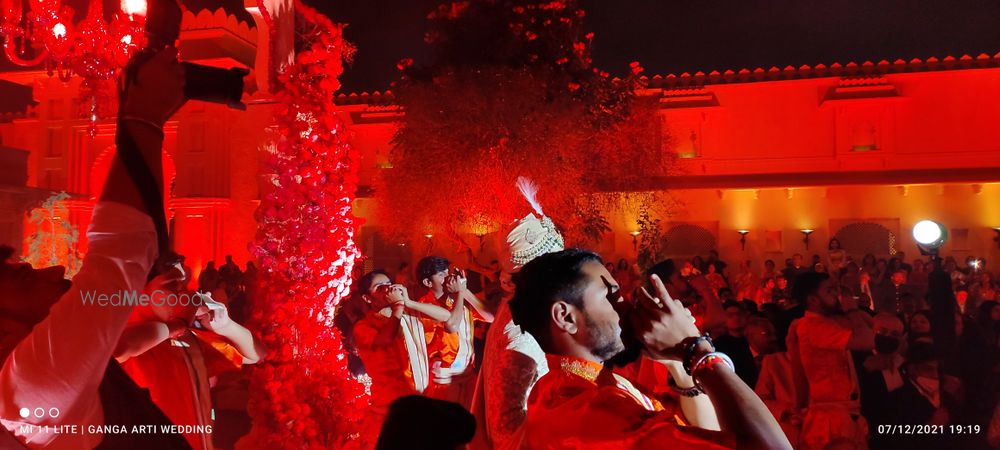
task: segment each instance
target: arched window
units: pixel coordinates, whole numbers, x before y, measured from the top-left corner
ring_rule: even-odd
[[[896,235],[884,226],[870,222],[855,222],[842,227],[836,232],[835,237],[840,243],[842,248],[859,263],[865,254],[871,253],[877,257],[888,257],[896,254]]]

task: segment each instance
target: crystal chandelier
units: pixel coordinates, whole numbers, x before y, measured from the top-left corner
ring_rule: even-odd
[[[90,118],[92,135],[98,118],[108,116],[114,107],[113,102],[116,97],[114,80],[133,52],[145,46],[145,35],[143,31],[145,22],[146,0],[122,0],[120,11],[115,14],[110,22],[105,21],[102,0],[90,0],[86,17],[81,23],[72,24],[74,9],[63,5],[61,0],[0,0],[0,36],[3,40],[4,54],[9,61],[23,67],[43,66],[50,76],[58,76],[60,80],[68,81],[75,75],[81,76],[81,116]]]

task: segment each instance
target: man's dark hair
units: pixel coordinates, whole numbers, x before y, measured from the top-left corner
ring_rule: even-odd
[[[398,398],[391,403],[376,444],[376,450],[451,449],[462,447],[473,439],[476,431],[476,418],[460,405],[456,403],[415,395],[409,395]]]
[[[731,308],[737,308],[743,311],[744,307],[741,302],[734,300],[726,300],[723,304],[723,310],[725,310]]]
[[[438,256],[428,256],[421,259],[418,263],[416,268],[416,272],[418,279],[421,283],[425,280],[431,278],[439,272],[448,270],[450,266],[450,262],[445,258]]]
[[[676,265],[672,259],[667,259],[657,263],[648,269],[646,273],[646,279],[648,280],[651,275],[657,275],[664,283],[668,283],[670,278],[676,271]]]
[[[717,293],[718,297],[722,298],[723,297],[725,293],[732,294],[733,294],[733,290],[727,287],[720,287]]]
[[[820,284],[824,281],[830,278],[827,273],[805,272],[796,277],[790,294],[792,299],[800,304],[805,306],[810,295],[817,294]]]
[[[550,322],[550,308],[559,299],[581,308],[585,277],[581,270],[585,263],[592,262],[603,264],[601,257],[594,252],[573,248],[561,251],[539,256],[522,267],[518,274],[515,293],[509,304],[513,322],[532,335],[546,351],[550,350],[547,330]]]

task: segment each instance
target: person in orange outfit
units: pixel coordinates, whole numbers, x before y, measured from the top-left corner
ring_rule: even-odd
[[[179,261],[163,274],[153,279],[146,287],[146,292],[150,297],[150,305],[136,307],[120,339],[114,355],[125,371],[138,385],[147,388],[153,401],[178,426],[201,426],[183,434],[194,450],[209,450],[213,448],[211,431],[207,426],[214,424],[209,379],[228,371],[238,371],[243,364],[254,364],[262,358],[264,350],[247,329],[230,319],[225,305],[216,301],[208,293],[192,293],[182,290],[188,279]]]
[[[734,447],[784,449],[791,448],[780,427],[762,402],[736,375],[728,358],[714,350],[709,340],[699,335],[690,315],[680,302],[672,299],[658,277],[652,276],[656,298],[643,291],[633,308],[623,308],[618,302],[618,285],[597,254],[584,250],[569,249],[539,256],[522,267],[514,296],[509,305],[514,322],[535,337],[547,355],[550,372],[536,383],[529,398],[523,445],[529,449],[587,449],[722,448]],[[625,323],[642,346],[647,357],[657,361],[682,360],[685,371],[692,375],[695,386],[678,386],[678,390],[692,396],[708,395],[720,420],[722,431],[712,431],[685,425],[673,404],[649,395],[604,367],[603,363],[626,349],[617,305],[626,313]]]
[[[362,277],[357,287],[372,307],[366,315],[354,325],[353,333],[358,352],[371,379],[371,405],[365,415],[358,447],[364,449],[374,448],[390,404],[398,398],[408,395],[423,394],[428,386],[430,373],[427,356],[427,344],[425,340],[424,320],[435,322],[447,320],[452,314],[445,309],[411,300],[404,286],[393,283],[384,271],[376,270]]]
[[[418,302],[445,308],[451,311],[450,317],[444,322],[425,320],[425,328],[431,377],[428,396],[457,403],[468,409],[475,386],[474,355],[474,321],[493,322],[493,315],[486,307],[467,287],[465,273],[451,268],[448,259],[436,256],[429,256],[420,260],[416,269],[418,281],[429,290]]]

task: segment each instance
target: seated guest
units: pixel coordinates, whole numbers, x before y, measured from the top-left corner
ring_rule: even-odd
[[[471,441],[476,431],[476,420],[470,413],[456,403],[414,395],[401,397],[391,403],[375,447],[376,450],[412,450],[416,449],[441,450],[461,450]]]
[[[903,380],[901,387],[888,394],[888,401],[891,407],[887,408],[886,423],[904,425],[947,425],[955,422],[958,385],[954,378],[941,375],[940,359],[932,343],[916,342],[907,349],[905,360],[902,368]],[[956,437],[933,435],[913,436],[900,435],[887,440],[887,448],[911,449],[920,448],[941,448]]]
[[[443,308],[410,300],[404,286],[393,284],[386,273],[380,269],[363,276],[356,287],[372,306],[362,319],[355,324],[353,331],[355,344],[371,380],[371,405],[363,420],[360,439],[360,449],[373,449],[390,403],[400,397],[424,393],[428,386],[430,374],[423,320],[446,322],[452,314]]]
[[[726,318],[725,333],[713,339],[717,350],[728,355],[733,361],[736,367],[736,371],[739,376],[748,386],[753,387],[757,384],[758,369],[748,341],[744,334],[748,315],[742,304],[729,299],[724,305]]]
[[[182,435],[167,433],[143,434],[106,434],[93,427],[107,425],[125,426],[140,425],[170,425],[170,421],[112,360],[112,354],[132,312],[132,306],[101,303],[100,296],[141,291],[167,238],[163,207],[158,187],[162,185],[162,126],[184,104],[183,73],[174,48],[167,48],[144,60],[132,60],[123,84],[116,135],[117,153],[107,177],[87,231],[89,249],[71,287],[61,267],[36,270],[25,264],[0,263],[0,309],[4,317],[15,318],[22,327],[13,330],[17,335],[2,341],[15,346],[4,349],[0,381],[0,441],[7,448],[86,449],[190,449]],[[131,177],[122,158],[144,162],[149,173],[147,178]],[[58,412],[58,416],[22,416],[20,409],[28,405]],[[52,428],[60,425],[78,426],[83,432],[55,433]]]
[[[798,441],[798,436],[801,425],[801,414],[796,405],[797,396],[792,365],[787,353],[780,350],[774,325],[764,317],[752,317],[748,320],[745,333],[759,371],[755,392],[765,404],[779,423],[788,440],[795,446]]]
[[[896,316],[886,313],[879,313],[874,318],[874,347],[856,368],[861,397],[861,410],[868,423],[869,429],[877,430],[879,425],[892,425],[888,418],[895,407],[889,400],[890,394],[903,386],[903,377],[901,369],[905,347],[903,322]],[[880,433],[870,433],[870,444],[872,448],[882,448],[893,436]]]
[[[930,310],[921,310],[909,315],[907,325],[907,340],[910,345],[918,341],[929,342],[933,342],[933,337],[931,331]]]
[[[763,448],[790,448],[788,441],[766,407],[735,373],[730,362],[699,335],[691,317],[679,301],[673,300],[658,277],[651,277],[656,289],[656,299],[644,293],[632,311],[619,298],[618,285],[596,254],[578,248],[538,256],[522,268],[510,307],[514,323],[535,337],[549,359],[549,373],[536,384],[530,396],[524,434],[524,447],[532,449],[593,448],[724,448],[736,445]],[[633,330],[628,341],[638,340],[652,360],[685,360],[684,366],[693,376],[695,386],[677,386],[678,391],[693,396],[707,395],[715,399],[712,403],[724,426],[721,433],[678,424],[676,410],[659,399],[651,397],[605,367],[603,363],[625,350],[620,317],[613,304],[628,312],[624,322]]]

